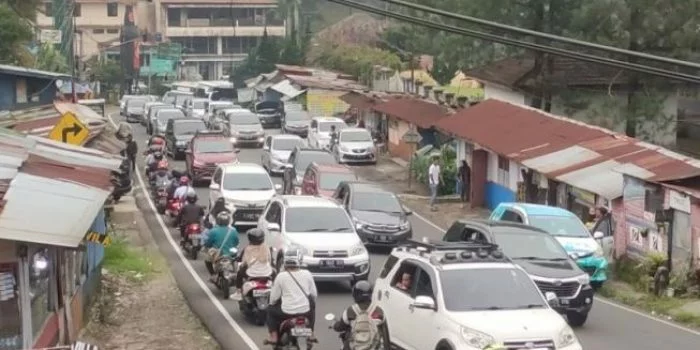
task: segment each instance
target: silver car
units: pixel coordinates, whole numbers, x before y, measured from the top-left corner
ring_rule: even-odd
[[[186,115],[190,118],[194,118],[204,120],[205,116],[208,106],[209,100],[204,98],[191,98],[186,103]]]
[[[371,133],[367,130],[363,128],[347,128],[340,131],[337,144],[334,146],[333,153],[339,163],[369,163],[376,164],[376,148]]]
[[[292,151],[298,146],[302,147],[305,146],[305,142],[301,137],[294,135],[274,135],[266,137],[261,158],[261,165],[271,174],[279,174],[283,173]]]
[[[227,133],[230,138],[230,141],[235,145],[251,145],[259,147],[262,147],[265,139],[265,133],[258,117],[252,112],[245,110],[234,110],[226,113],[226,119],[229,121],[221,123],[223,130]]]
[[[155,134],[161,135],[165,135],[166,130],[167,128],[168,120],[173,119],[182,119],[186,117],[182,111],[173,107],[165,109],[161,109],[156,112],[155,119],[153,122],[153,130]]]
[[[130,123],[133,122],[139,122],[143,115],[145,110],[145,105],[149,101],[147,96],[144,96],[140,98],[132,98],[128,99],[125,103],[125,113],[126,121]]]

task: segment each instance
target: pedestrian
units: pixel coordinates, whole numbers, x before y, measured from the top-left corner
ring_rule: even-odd
[[[434,156],[433,161],[428,170],[429,186],[431,193],[430,202],[430,206],[432,211],[438,211],[435,203],[441,178],[441,171],[439,163],[439,158]]]
[[[132,172],[135,172],[136,160],[136,156],[138,152],[138,147],[137,143],[133,138],[133,134],[128,134],[125,141],[126,143],[126,154],[131,163],[131,166]]]
[[[461,183],[460,190],[460,196],[462,203],[462,208],[464,208],[466,204],[470,199],[469,197],[470,191],[470,181],[471,169],[466,160],[462,160],[460,166],[458,170],[458,182]]]

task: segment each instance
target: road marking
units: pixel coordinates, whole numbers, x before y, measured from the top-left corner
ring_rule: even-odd
[[[212,292],[194,269],[189,261],[182,252],[179,243],[174,240],[168,228],[164,222],[161,215],[157,213],[155,205],[146,190],[145,184],[142,178],[140,170],[136,167],[136,173],[142,193],[146,199],[151,210],[156,218],[163,233],[169,242],[171,246],[185,267],[219,312],[234,330],[243,340],[250,350],[260,350],[253,340],[247,334],[242,328],[230,315],[218,298]],[[110,113],[107,118],[114,127],[117,127]]]

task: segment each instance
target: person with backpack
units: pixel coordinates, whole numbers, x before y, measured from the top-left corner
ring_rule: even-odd
[[[372,299],[373,289],[370,283],[366,281],[358,281],[354,286],[352,292],[353,298],[355,303],[346,309],[339,320],[333,326],[334,330],[341,333],[341,338],[343,341],[343,350],[376,350],[381,349],[386,350],[390,350],[390,342],[388,330],[386,326],[383,310],[379,306],[372,304]]]

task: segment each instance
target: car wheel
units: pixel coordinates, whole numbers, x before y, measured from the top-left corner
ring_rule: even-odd
[[[588,313],[587,313],[568,312],[570,313],[567,313],[567,319],[570,326],[575,327],[580,327],[584,325],[587,320]]]

